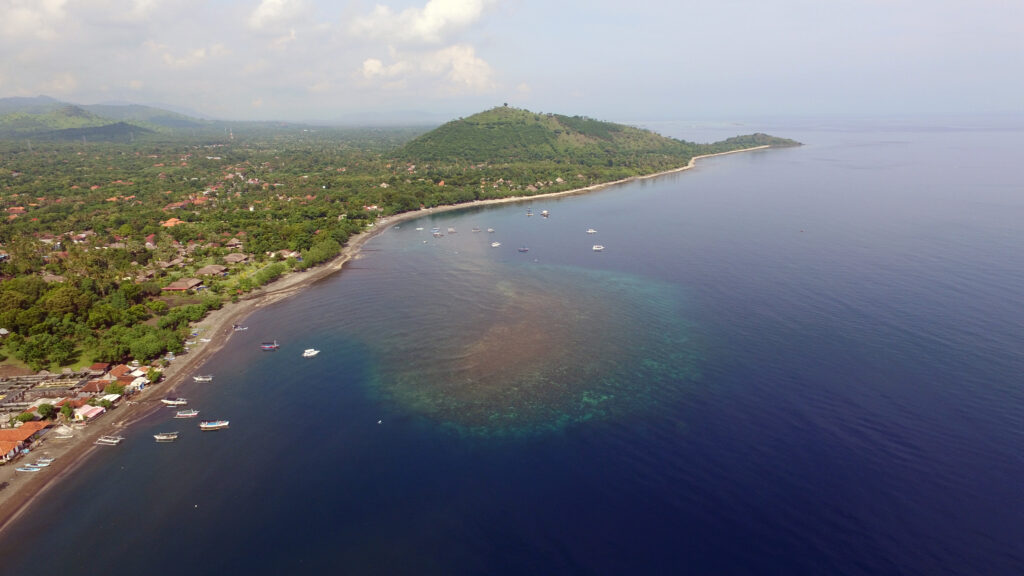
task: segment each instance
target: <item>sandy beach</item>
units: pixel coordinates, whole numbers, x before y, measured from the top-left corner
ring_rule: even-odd
[[[562,192],[479,201],[407,212],[379,220],[373,228],[350,239],[339,255],[327,263],[307,271],[290,273],[272,283],[245,296],[236,303],[227,303],[193,326],[197,331],[210,337],[210,341],[178,357],[164,372],[162,381],[150,387],[82,429],[76,430],[74,438],[63,440],[48,435],[33,444],[33,455],[45,454],[56,459],[48,468],[34,474],[16,473],[13,463],[0,467],[0,534],[30,508],[33,502],[57,486],[87,460],[94,450],[117,450],[117,447],[94,445],[95,439],[103,435],[128,435],[130,426],[159,410],[166,409],[159,399],[174,394],[176,389],[191,382],[190,378],[220,349],[232,335],[231,325],[240,324],[255,310],[292,296],[308,286],[341,270],[346,263],[357,257],[364,244],[379,233],[398,223],[436,213],[472,207],[582,194],[637,180],[652,178],[691,169],[698,159],[768,148],[761,146],[746,149],[695,157],[685,166],[663,172],[620,180]]]

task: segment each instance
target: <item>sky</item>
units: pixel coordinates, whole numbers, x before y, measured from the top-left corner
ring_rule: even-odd
[[[170,106],[218,119],[334,122],[419,117],[444,121],[501,105],[615,121],[717,119],[766,115],[835,114],[955,114],[1024,112],[1024,0],[586,0],[57,0],[0,0],[0,97],[46,95],[76,104],[131,103]]]

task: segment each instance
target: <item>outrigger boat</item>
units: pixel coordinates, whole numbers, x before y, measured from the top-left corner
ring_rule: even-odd
[[[223,429],[228,428],[229,422],[228,420],[214,420],[210,421],[204,421],[199,424],[200,429],[204,431],[211,431]]]
[[[212,375],[195,375],[197,376],[193,376],[194,381],[198,383],[201,382],[210,382],[214,379]]]
[[[100,436],[93,444],[100,445],[116,445],[123,441],[125,437],[119,436]]]
[[[271,342],[264,342],[260,344],[260,349],[266,351],[275,350],[280,348],[276,340]]]
[[[176,432],[167,432],[154,434],[154,437],[157,442],[172,442],[176,440],[178,436],[179,432],[175,431]]]
[[[183,406],[187,404],[187,399],[183,398],[162,398],[161,402],[168,406]]]
[[[199,410],[193,409],[188,409],[186,410],[180,410],[176,412],[174,418],[191,418],[196,416],[199,414]]]

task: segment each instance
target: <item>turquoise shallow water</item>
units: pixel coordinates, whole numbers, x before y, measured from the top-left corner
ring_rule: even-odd
[[[708,159],[695,170],[581,196],[473,209],[405,223],[374,238],[346,271],[252,317],[207,367],[216,379],[187,393],[204,415],[230,417],[232,429],[211,435],[187,428],[173,445],[156,445],[149,435],[168,426],[166,414],[132,429],[123,445],[98,455],[0,539],[6,569],[22,574],[44,554],[54,566],[90,566],[108,573],[375,573],[1016,574],[1024,572],[1024,509],[1017,494],[1023,473],[1024,293],[1024,184],[1015,167],[1019,130],[1003,126],[828,121],[756,127],[803,141],[807,146]],[[278,353],[259,352],[258,343],[269,338],[283,343]],[[307,346],[323,350],[313,361],[298,358]]]

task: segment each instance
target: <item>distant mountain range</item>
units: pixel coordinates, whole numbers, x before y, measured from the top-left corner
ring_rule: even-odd
[[[212,123],[162,109],[140,105],[114,105],[108,104],[80,105],[63,102],[46,96],[28,97],[0,98],[0,139],[30,138],[48,140],[76,140],[121,141],[133,139],[137,136],[161,132],[171,132],[182,129],[212,127]]]

